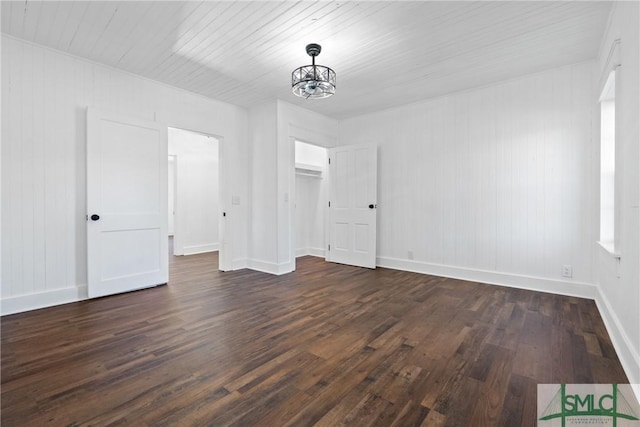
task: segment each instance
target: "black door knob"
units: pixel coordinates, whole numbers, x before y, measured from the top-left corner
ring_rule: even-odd
[[[373,204],[369,204],[369,209],[374,209],[375,205]]]
[[[94,214],[90,216],[91,220],[96,221],[100,219],[100,216],[96,214]]]

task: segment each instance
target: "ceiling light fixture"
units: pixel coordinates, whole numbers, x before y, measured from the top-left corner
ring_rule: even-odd
[[[306,46],[306,51],[312,58],[312,65],[308,65],[297,68],[292,73],[292,92],[297,96],[308,99],[325,98],[335,94],[336,74],[331,68],[324,66],[315,64],[315,57],[319,55],[321,51],[321,45],[313,43]]]

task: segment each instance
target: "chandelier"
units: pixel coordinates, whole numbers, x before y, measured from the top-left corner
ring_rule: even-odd
[[[315,64],[315,57],[319,55],[321,51],[321,45],[313,43],[306,46],[306,51],[312,58],[312,65],[308,65],[297,68],[292,73],[292,92],[297,96],[308,99],[316,99],[329,97],[335,93],[336,73],[331,68],[324,66]]]

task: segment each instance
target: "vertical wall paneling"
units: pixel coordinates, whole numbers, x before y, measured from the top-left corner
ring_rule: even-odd
[[[76,186],[66,189],[66,198],[63,215],[66,222],[65,229],[72,230],[71,239],[66,240],[66,255],[69,259],[76,260],[76,264],[66,263],[67,271],[67,286],[73,286],[79,283],[86,283],[87,271],[86,236],[86,158],[86,117],[87,94],[78,83],[83,81],[89,67],[83,62],[73,57],[73,61],[64,61],[64,87],[59,89],[68,91],[69,100],[73,103],[73,108],[64,108],[61,121],[64,125],[65,135],[73,135],[72,139],[65,144],[64,153],[65,162],[69,162],[65,171],[68,182],[74,182]],[[110,88],[113,93],[117,92],[119,88]],[[55,99],[60,99],[59,94]]]
[[[2,260],[5,265],[3,272],[5,276],[2,281],[4,287],[8,289],[7,295],[15,295],[18,291],[15,284],[22,283],[23,263],[24,251],[13,251],[14,247],[22,247],[22,227],[20,222],[22,209],[21,190],[21,175],[18,160],[22,158],[21,151],[21,146],[23,126],[22,111],[21,112],[22,89],[21,80],[17,77],[20,72],[20,65],[23,60],[23,51],[20,45],[15,45],[4,48],[5,58],[9,55],[15,55],[16,61],[3,61],[3,64],[9,64],[9,78],[12,90],[11,97],[14,110],[17,115],[14,120],[2,120],[2,123],[13,122],[12,133],[9,140],[3,141],[3,146],[10,146],[9,156],[3,156],[4,165],[3,169],[4,175],[8,180],[3,179],[7,184],[6,190],[3,190],[3,194],[8,194],[9,198],[5,198],[4,204],[8,206],[10,213],[4,220],[8,223],[15,225],[12,227],[3,227],[6,231],[8,243],[3,250],[3,253],[11,253],[11,257]],[[3,114],[8,116],[8,109],[3,109]],[[7,264],[10,259],[11,264]]]
[[[32,172],[33,186],[33,225],[32,229],[34,237],[34,267],[33,272],[34,290],[40,292],[46,290],[46,268],[35,268],[35,266],[44,266],[46,262],[46,240],[35,237],[45,235],[45,222],[47,213],[44,190],[45,180],[45,139],[44,112],[43,85],[45,72],[43,58],[44,52],[40,49],[33,49],[33,71],[32,80],[33,102],[32,106],[33,112],[33,168]]]
[[[249,110],[251,136],[250,134],[251,146],[250,156],[252,174],[250,184],[251,203],[249,229],[250,240],[249,245],[249,267],[258,270],[272,272],[277,272],[277,220],[276,153],[277,140],[276,119],[276,107],[275,102],[263,105],[257,106]]]
[[[65,251],[60,247],[66,239],[60,234],[64,228],[54,226],[65,221],[59,216],[61,199],[64,194],[56,191],[56,180],[47,178],[55,176],[63,172],[60,167],[61,159],[61,150],[52,144],[45,144],[44,149],[45,162],[44,167],[44,183],[43,187],[45,211],[44,231],[46,235],[45,240],[45,261],[44,265],[45,277],[45,286],[49,280],[53,283],[66,283],[66,278],[62,269],[64,265],[60,257],[65,255]],[[54,103],[56,88],[53,81],[48,81],[43,88],[42,94],[43,114],[43,128],[48,130],[47,140],[59,140],[59,128],[53,125],[56,121],[56,114],[58,110]],[[51,52],[44,50],[42,64],[51,64],[47,72],[53,75],[58,75]]]
[[[35,292],[39,290],[34,281],[35,264],[34,205],[35,198],[34,189],[34,134],[35,118],[31,113],[34,107],[34,94],[32,81],[34,72],[33,59],[34,46],[26,45],[23,51],[25,68],[21,91],[23,101],[21,105],[22,140],[21,149],[21,157],[29,162],[29,167],[19,169],[19,175],[22,198],[21,224],[22,230],[22,244],[25,249],[22,260],[23,282],[24,289],[28,292]]]
[[[7,72],[0,67],[0,91],[4,96],[0,96],[0,118],[2,117],[2,112],[10,106],[9,102],[11,90],[9,76]],[[4,123],[0,120],[0,196],[3,194],[5,183],[2,164],[3,157],[7,155],[6,144],[2,144],[2,141],[7,141],[7,138],[10,133],[10,128],[7,123]],[[3,268],[2,263],[4,248],[4,242],[7,236],[5,231],[3,238],[3,231],[1,225],[4,218],[6,218],[6,203],[2,203],[4,198],[0,197],[0,299],[2,296],[2,288]],[[5,21],[0,10],[0,25],[4,25]],[[0,43],[0,56],[3,52],[4,46]]]
[[[229,182],[222,199],[235,195],[238,200],[248,200],[247,178],[248,174],[246,130],[248,123],[246,110],[174,88],[4,35],[2,39],[2,191],[2,313],[5,314],[77,300],[86,297],[86,108],[90,105],[137,117],[159,121],[164,124],[223,137],[229,148],[227,153]],[[230,254],[236,266],[244,266],[246,258],[246,238],[247,204],[234,204],[226,220],[229,227],[237,231],[229,244]],[[83,5],[73,5],[72,12],[82,13]],[[71,28],[69,34],[64,33],[66,44],[74,36]]]
[[[340,123],[339,144],[376,144],[380,146],[378,260],[380,265],[492,282],[588,296],[594,293],[589,244],[591,238],[589,205],[591,193],[590,125],[594,108],[590,102],[593,61],[542,72],[495,85],[454,94],[432,100],[345,120]],[[573,265],[573,278],[561,277],[562,264]]]

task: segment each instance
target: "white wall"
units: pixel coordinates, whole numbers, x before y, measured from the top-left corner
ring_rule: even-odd
[[[251,199],[250,209],[251,213],[248,267],[275,274],[282,274],[295,270],[295,207],[293,202],[295,194],[295,139],[301,140],[325,147],[334,147],[337,136],[338,121],[279,100],[254,107],[249,111],[251,135],[251,183],[250,187]]]
[[[590,210],[593,145],[591,139],[593,63],[585,63],[556,69],[491,86],[347,120],[340,123],[339,144],[374,144],[379,146],[378,265],[468,279],[580,295],[594,295],[590,244],[596,239],[592,229],[594,213]],[[573,265],[573,278],[561,278],[562,264]]]
[[[176,255],[187,255],[219,250],[219,229],[218,225],[220,218],[219,199],[219,174],[218,140],[210,136],[174,128],[169,128],[168,136],[169,154],[176,156],[177,165],[176,218],[177,232],[174,238],[174,250]]]
[[[254,107],[249,111],[251,135],[251,154],[250,158],[251,170],[250,192],[251,196],[250,205],[251,214],[249,228],[249,254],[248,267],[258,270],[277,273],[277,169],[276,153],[277,141],[276,118],[276,102]]]
[[[248,215],[246,203],[231,204],[232,196],[243,202],[248,199],[248,176],[247,111],[241,108],[209,99],[49,49],[2,35],[2,264],[1,293],[3,314],[72,301],[86,297],[86,182],[86,107],[90,105],[147,119],[155,119],[169,126],[203,132],[221,137],[221,173],[228,181],[227,193],[222,196],[223,209],[228,211],[226,254],[234,265],[246,265],[247,243],[246,225]]]
[[[324,168],[327,160],[326,148],[307,143],[299,140],[295,140],[295,161],[296,165],[300,164],[305,165],[309,165],[320,168]]]
[[[592,241],[590,246],[594,251],[598,271],[599,293],[597,302],[617,351],[631,383],[640,383],[640,211],[640,134],[639,130],[640,112],[640,32],[640,5],[636,2],[615,2],[612,11],[608,27],[601,46],[595,83],[595,95],[590,102],[597,106],[601,86],[613,62],[619,61],[620,65],[616,78],[616,220],[615,224],[616,250],[621,255],[619,260]],[[594,181],[599,182],[599,158],[595,157],[593,167],[595,172]],[[599,130],[595,128],[594,151],[599,149]],[[621,42],[613,60],[610,55],[616,40]],[[599,212],[597,200],[592,209]],[[594,229],[597,234],[597,223]]]

